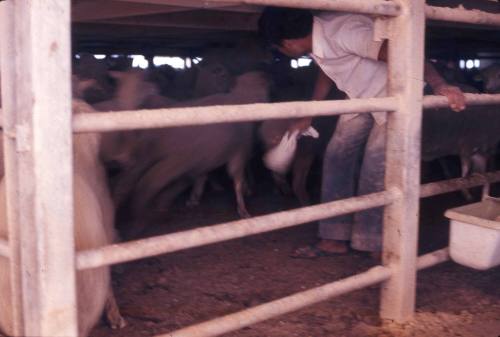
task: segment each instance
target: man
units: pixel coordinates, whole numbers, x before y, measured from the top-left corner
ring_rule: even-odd
[[[314,88],[312,100],[321,100],[325,98],[334,82],[350,98],[386,97],[387,77],[387,42],[374,41],[374,21],[370,16],[336,12],[325,12],[313,16],[310,11],[298,9],[268,7],[264,10],[259,22],[259,31],[268,43],[289,57],[299,57],[309,54],[321,69]],[[384,187],[386,120],[384,111],[370,114],[350,114],[341,116],[324,156],[321,201],[326,202],[382,191]],[[315,245],[298,248],[291,256],[295,257],[312,258],[319,256],[348,252],[349,245],[356,250],[372,252],[377,256],[381,249],[381,236],[383,217],[383,208],[378,208],[322,220],[319,224],[319,242]],[[435,94],[447,96],[451,109],[458,111],[465,109],[465,98],[459,88],[447,84],[430,63],[425,63],[424,78]],[[289,130],[306,129],[311,123],[311,118],[302,118],[293,123]],[[360,158],[363,162],[359,168]]]

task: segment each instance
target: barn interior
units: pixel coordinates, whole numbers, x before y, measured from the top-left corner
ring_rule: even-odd
[[[103,323],[96,328],[94,336],[147,336],[185,326],[272,300],[301,289],[356,273],[376,263],[369,256],[357,253],[314,260],[293,259],[288,256],[295,248],[315,241],[316,223],[295,228],[180,252],[123,265],[115,270],[114,279],[117,296],[123,315],[130,323],[126,329],[112,331]],[[232,2],[205,2],[193,0],[73,0],[73,54],[93,54],[112,63],[114,57],[134,55],[135,67],[151,68],[165,60],[179,73],[191,71],[198,63],[212,59],[222,63],[234,77],[253,68],[264,57],[275,84],[272,95],[274,101],[308,100],[311,93],[314,65],[308,60],[294,60],[276,53],[269,55],[256,34],[257,22],[263,7]],[[405,327],[383,325],[377,315],[378,287],[371,288],[229,334],[233,336],[316,336],[488,336],[500,332],[500,292],[495,285],[499,275],[499,268],[480,273],[450,262],[419,274],[416,321]],[[457,23],[428,21],[426,31],[426,57],[435,62],[449,81],[458,81],[482,90],[482,83],[474,80],[479,70],[500,59],[500,30],[491,27]],[[222,169],[213,178],[222,186],[222,191],[209,186],[198,207],[185,207],[188,192],[178,198],[168,210],[157,209],[151,214],[151,225],[143,236],[170,233],[237,219],[230,181]],[[421,200],[420,252],[424,253],[447,246],[449,223],[442,215],[447,208],[468,203],[460,192]],[[279,192],[261,161],[262,151],[258,145],[250,164],[253,176],[253,195],[247,197],[250,215],[258,215],[301,206],[296,197]],[[493,13],[500,13],[500,2],[487,0],[428,0],[428,5],[473,8]],[[321,156],[317,156],[307,184],[313,203],[319,202],[321,174]],[[422,182],[446,179],[440,162],[423,163]],[[460,163],[456,157],[448,157],[452,177],[460,176]],[[171,93],[177,99],[189,99],[191,92],[182,92]],[[471,190],[474,200],[480,199],[480,189]],[[325,132],[332,132],[330,123]],[[334,98],[344,98],[337,93]],[[280,91],[284,87],[292,90]]]
[[[108,0],[104,1],[90,0],[72,0],[73,44],[75,52],[90,52],[96,54],[132,54],[186,56],[196,56],[208,48],[221,47],[234,47],[242,40],[254,37],[257,27],[257,22],[262,8],[258,6],[219,1],[207,2],[192,0]],[[468,59],[473,58],[493,59],[499,57],[499,32],[492,27],[453,23],[441,23],[430,21],[427,26],[428,48],[429,57],[443,59]],[[429,0],[428,4],[433,6],[456,7],[460,5],[468,9],[475,9],[498,14],[500,4],[494,0],[463,1],[459,0]]]
[[[271,98],[272,102],[308,100],[311,94],[316,68],[310,58],[291,59],[267,48],[257,35],[257,23],[263,7],[235,1],[167,0],[72,0],[72,35],[73,71],[84,77],[92,77],[87,66],[123,71],[133,67],[155,72],[161,94],[176,101],[186,101],[194,97],[195,78],[189,75],[210,61],[223,65],[231,78],[256,69],[266,71],[272,79]],[[92,336],[148,336],[163,333],[270,301],[289,294],[351,275],[377,264],[370,255],[356,252],[307,260],[290,258],[290,254],[295,248],[316,241],[317,223],[178,252],[115,266],[113,272],[113,285],[120,310],[129,324],[123,329],[113,330],[103,321],[92,331]],[[452,262],[448,262],[418,274],[417,313],[414,320],[404,326],[381,321],[378,316],[379,286],[371,287],[228,334],[235,337],[330,336],[362,337],[457,336],[497,336],[500,332],[500,268],[479,272]],[[491,27],[449,22],[428,21],[426,31],[426,55],[448,81],[467,85],[483,92],[483,83],[477,78],[480,70],[500,61],[500,29]],[[239,219],[230,180],[222,168],[212,174],[212,180],[197,206],[188,206],[189,190],[176,198],[169,207],[158,206],[143,216],[150,222],[142,237],[175,232]],[[250,215],[260,215],[298,207],[305,203],[292,193],[276,186],[269,171],[262,165],[263,145],[256,141],[249,167],[251,194],[246,197]],[[445,247],[448,243],[449,222],[443,215],[446,209],[481,199],[481,189],[471,189],[468,201],[460,191],[421,200],[420,239],[419,252],[424,253]],[[441,160],[422,164],[422,183],[460,176],[460,161],[451,156],[444,159],[450,172],[443,171]],[[431,6],[462,7],[500,14],[500,0],[426,0]],[[319,203],[321,180],[321,154],[317,154],[307,181],[311,204]],[[113,91],[103,92],[102,88],[86,91],[84,97],[90,103],[95,104],[111,98]],[[317,128],[329,135],[334,132],[335,118],[315,120]],[[331,92],[331,99],[345,99],[343,92]],[[492,165],[498,170],[500,163],[498,154]],[[110,76],[103,86],[116,84]],[[492,186],[492,193],[498,196],[499,186]],[[110,180],[118,172],[110,170]]]

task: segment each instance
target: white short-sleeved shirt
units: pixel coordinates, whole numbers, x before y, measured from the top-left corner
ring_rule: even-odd
[[[311,56],[327,76],[334,81],[338,88],[346,93],[349,98],[363,98],[382,97],[386,96],[387,76],[387,63],[377,60],[382,43],[374,40],[374,22],[371,17],[363,15],[340,13],[331,13],[325,12],[314,17],[312,37],[312,51]],[[385,112],[372,113],[377,123],[381,124],[385,122]]]

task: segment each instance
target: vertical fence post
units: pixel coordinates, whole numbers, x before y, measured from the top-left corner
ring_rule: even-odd
[[[399,98],[399,107],[396,112],[388,113],[385,185],[387,189],[398,189],[401,193],[401,198],[385,208],[384,227],[383,264],[394,269],[393,277],[382,285],[381,302],[381,317],[401,322],[409,319],[414,315],[416,284],[416,267],[418,232],[420,165],[420,150],[423,86],[424,37],[425,28],[424,0],[397,0],[403,10],[400,16],[389,19],[391,27],[389,47],[389,94]]]
[[[6,162],[7,210],[12,261],[11,265],[14,315],[14,334],[36,336],[77,336],[73,217],[71,103],[70,70],[70,0],[8,0],[1,3],[2,73],[4,96],[4,123]]]
[[[13,6],[13,1],[0,2],[0,71],[2,79],[2,107],[3,111],[2,118],[2,128],[4,163],[5,184],[7,189],[15,193],[16,189],[15,183],[18,179],[17,174],[15,143],[15,138],[9,136],[15,129],[15,106],[16,92],[13,87],[9,82],[15,75],[14,71],[16,60],[13,56],[15,53],[15,39],[12,33],[14,29]],[[11,332],[16,336],[20,336],[24,335],[22,307],[21,272],[20,266],[21,262],[20,251],[19,235],[20,226],[18,226],[17,210],[15,204],[17,198],[7,198],[7,203],[11,203],[6,209],[8,221],[9,251],[9,265],[11,293],[11,308],[1,310],[11,310],[12,316],[12,325]]]

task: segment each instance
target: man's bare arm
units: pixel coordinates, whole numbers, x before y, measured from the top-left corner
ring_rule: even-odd
[[[448,98],[449,104],[452,110],[456,111],[460,111],[465,109],[466,104],[464,95],[460,88],[456,86],[450,85],[445,81],[430,62],[425,62],[424,67],[424,79],[426,82],[432,89],[435,94],[445,96]]]
[[[319,70],[315,85],[312,96],[312,100],[324,100],[328,95],[333,85],[333,81],[319,68]]]
[[[312,100],[324,100],[328,95],[333,85],[332,81],[320,68],[315,84],[312,96]],[[290,124],[289,131],[292,132],[297,129],[301,131],[305,130],[311,125],[312,121],[312,117],[304,117],[297,120]]]
[[[462,91],[458,87],[448,84],[441,76],[430,62],[425,61],[424,66],[424,79],[426,83],[430,86],[435,94],[438,95],[446,96],[448,99],[450,107],[455,111],[460,111],[465,109],[465,97]],[[378,56],[378,60],[381,61],[387,62],[388,56],[387,58],[388,52],[387,41],[386,39],[383,43]]]

